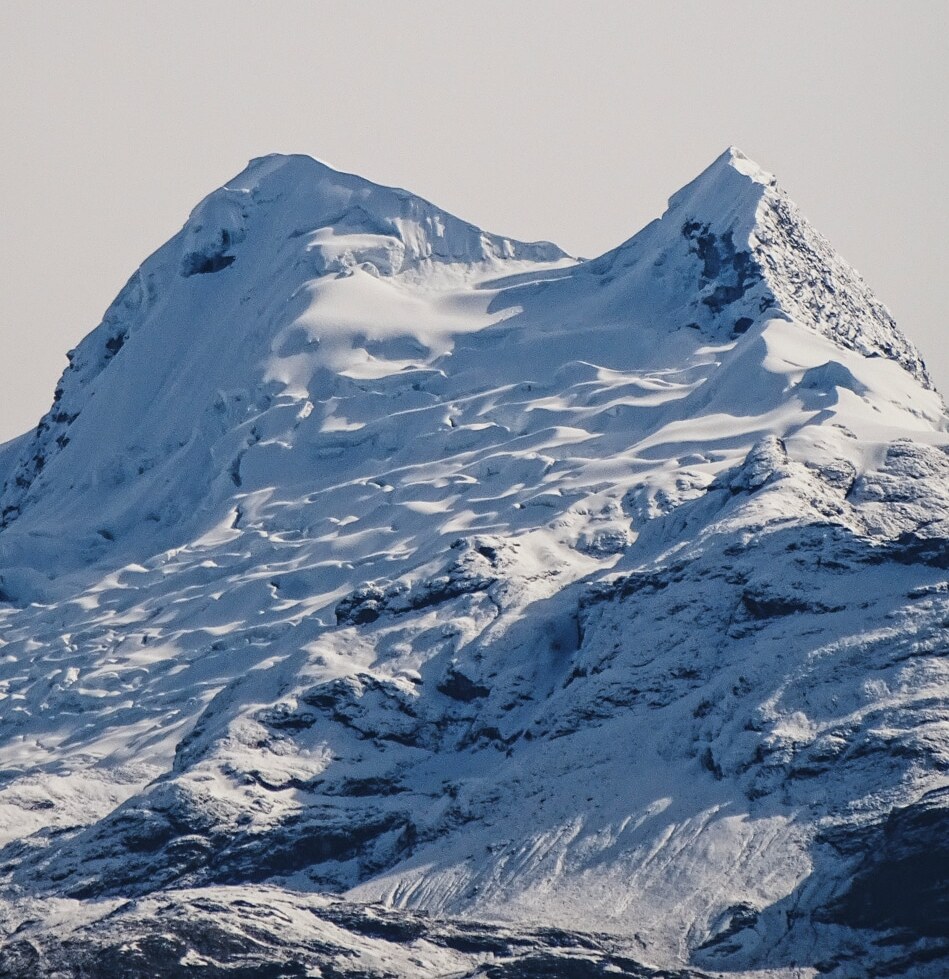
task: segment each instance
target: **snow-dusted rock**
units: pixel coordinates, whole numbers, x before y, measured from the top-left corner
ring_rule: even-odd
[[[603,257],[579,263],[548,243],[525,244],[483,232],[420,199],[298,157],[264,157],[199,205],[180,234],[147,260],[76,352],[38,429],[0,450],[0,925],[0,974],[122,975],[177,969],[212,976],[243,965],[263,975],[539,976],[696,975],[703,969],[761,976],[943,975],[947,959],[943,844],[949,741],[945,636],[949,610],[949,461],[945,409],[917,353],[876,299],[763,171],[732,149],[672,198],[664,216]]]

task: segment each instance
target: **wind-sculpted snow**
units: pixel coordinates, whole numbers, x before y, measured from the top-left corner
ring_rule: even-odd
[[[101,325],[69,354],[70,365],[58,386],[54,406],[41,421],[5,491],[2,513],[6,522],[16,517],[48,465],[83,429],[124,442],[115,448],[133,450],[133,458],[123,461],[121,450],[109,462],[112,470],[95,474],[97,483],[114,483],[146,471],[172,455],[176,465],[187,464],[188,429],[159,432],[138,416],[146,408],[163,429],[199,398],[182,405],[177,397],[191,380],[184,361],[198,353],[195,348],[204,333],[203,357],[220,357],[219,343],[238,345],[237,357],[225,358],[209,378],[207,362],[193,363],[200,399],[214,391],[213,382],[236,383],[257,354],[274,340],[273,332],[259,329],[282,319],[283,308],[312,277],[330,274],[437,278],[442,266],[461,277],[468,268],[565,260],[562,250],[546,242],[527,244],[491,235],[406,192],[376,185],[301,156],[274,156],[253,161],[243,173],[200,203],[181,232],[147,260],[108,310]],[[103,378],[103,372],[134,334],[151,333],[136,339],[137,364],[150,363],[151,385],[134,367]],[[226,415],[254,411],[244,392],[221,393],[215,408]],[[240,281],[207,282],[208,274],[221,272],[239,260]],[[273,278],[268,299],[247,307],[261,277]],[[282,386],[257,377],[259,408]],[[165,395],[166,410],[161,418],[151,397],[159,391]],[[73,424],[87,408],[96,416],[76,429]],[[74,459],[84,452],[77,445],[69,454]],[[307,335],[304,346],[320,343]],[[95,394],[103,406],[89,404]]]
[[[0,451],[5,528],[0,533],[0,875],[7,939],[0,970],[145,975],[164,968],[215,976],[243,963],[249,974],[567,976],[727,973],[942,976],[948,956],[942,844],[949,751],[945,626],[949,613],[949,463],[944,408],[915,352],[877,301],[763,172],[732,150],[672,199],[664,217],[593,262],[483,233],[419,199],[296,157],[265,157],[200,204],[181,233],[149,259],[75,353],[40,428]]]

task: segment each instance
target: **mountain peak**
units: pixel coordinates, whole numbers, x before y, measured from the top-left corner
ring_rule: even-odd
[[[161,433],[167,421],[180,425],[183,406],[200,415],[219,390],[244,383],[253,388],[279,385],[256,376],[284,328],[290,330],[311,296],[331,292],[336,279],[354,279],[347,293],[359,313],[312,299],[313,321],[329,321],[328,330],[351,338],[350,353],[333,361],[338,371],[351,359],[373,360],[364,346],[385,315],[364,299],[374,288],[363,280],[387,280],[425,292],[460,286],[473,279],[493,277],[573,261],[551,242],[526,242],[490,233],[403,189],[384,186],[301,154],[274,154],[253,159],[246,168],[197,204],[180,232],[143,262],[106,312],[102,323],[72,351],[51,408],[38,425],[0,495],[0,526],[19,516],[28,495],[34,494],[64,451],[78,452],[78,434],[85,430],[93,443],[107,431],[116,439],[157,447],[156,456],[166,456],[170,445],[188,442],[188,435]],[[372,296],[386,308],[398,307],[393,297]],[[111,368],[121,350],[125,371]],[[399,316],[411,325],[414,313],[400,309]],[[234,330],[241,331],[239,348],[234,347]],[[192,376],[192,383],[180,385],[181,376]]]
[[[286,235],[307,240],[307,249],[319,271],[342,272],[360,266],[382,275],[394,275],[430,264],[469,264],[497,260],[559,261],[567,255],[550,242],[525,243],[486,232],[404,189],[380,185],[360,176],[338,170],[305,154],[273,154],[251,160],[244,170],[206,198],[195,208],[181,233],[187,244],[183,264],[185,273],[216,271],[239,258],[234,250],[254,228],[258,241],[263,237],[284,239]]]
[[[756,322],[779,314],[807,325],[845,349],[895,360],[930,389],[933,385],[916,347],[901,333],[886,307],[876,298],[857,271],[850,266],[804,216],[772,176],[732,145],[691,181],[670,197],[665,214],[631,239],[589,264],[592,271],[615,275],[622,268],[627,292],[650,296],[650,302],[696,326],[722,337],[746,332]],[[655,273],[656,267],[678,269],[675,277]]]
[[[611,330],[620,329],[624,348],[648,356],[640,345],[651,330],[657,344],[676,344],[686,330],[700,344],[727,344],[775,318],[790,319],[846,350],[895,361],[919,381],[932,387],[918,354],[860,278],[808,224],[770,176],[732,146],[672,198],[664,215],[622,246],[591,262],[575,262],[549,242],[526,243],[488,233],[415,195],[342,172],[306,155],[273,154],[259,158],[197,205],[180,233],[147,259],[106,313],[103,321],[72,353],[51,408],[10,466],[0,501],[0,522],[9,524],[43,497],[53,507],[57,478],[68,482],[69,492],[98,500],[102,483],[122,483],[129,514],[137,514],[141,502],[132,479],[190,445],[198,459],[230,426],[271,409],[277,398],[328,405],[356,378],[374,380],[409,370],[440,371],[463,369],[469,335],[484,331],[486,344],[499,334],[485,328],[508,318],[519,324],[506,363],[490,360],[492,383],[503,374],[515,385],[532,356],[555,372],[580,354],[611,363]],[[197,503],[215,475],[206,461],[194,463],[207,478],[193,489]],[[550,329],[572,322],[558,349],[544,339]],[[160,523],[174,524],[179,503],[160,504]],[[326,431],[367,422],[331,418]],[[482,352],[473,355],[475,375],[487,369]],[[73,480],[77,467],[94,469],[87,479]],[[237,481],[214,491],[229,495]]]
[[[351,192],[384,191],[402,197],[423,200],[417,195],[403,189],[381,185],[361,175],[341,170],[325,161],[307,154],[275,152],[251,159],[243,170],[228,181],[217,192],[239,192],[274,197],[280,194],[293,194],[305,198],[328,194],[335,188],[346,188]]]
[[[727,148],[713,163],[710,167],[723,166],[728,166],[759,183],[770,184],[774,183],[774,177],[752,160],[737,147],[733,145]]]
[[[252,158],[244,169],[225,185],[230,187],[243,186],[254,187],[268,175],[278,172],[285,174],[310,174],[328,171],[339,172],[333,166],[308,154],[275,152]]]
[[[764,170],[734,146],[730,146],[707,167],[672,196],[669,200],[668,212],[686,211],[694,221],[700,216],[711,225],[727,226],[749,232],[754,225],[759,202],[767,190],[776,188],[776,181],[773,175]]]
[[[855,961],[876,975],[943,976],[925,940],[946,933],[943,861],[949,821],[944,652],[949,603],[949,470],[941,400],[922,383],[912,350],[856,276],[757,167],[731,150],[676,196],[666,214],[625,245],[593,262],[564,261],[556,248],[494,237],[403,191],[378,186],[305,157],[264,156],[197,206],[183,231],[148,259],[71,358],[49,414],[0,461],[0,812],[0,975],[102,974],[115,965],[179,975],[188,964],[251,975],[250,946],[271,975],[310,974],[407,976],[660,974],[632,962],[645,949],[663,975],[853,976]],[[361,911],[304,892],[333,891],[390,906]],[[477,920],[503,922],[493,934],[470,930]],[[611,932],[626,950],[606,953]]]

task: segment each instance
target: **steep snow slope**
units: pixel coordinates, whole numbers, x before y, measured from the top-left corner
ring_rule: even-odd
[[[4,449],[0,570],[4,925],[50,955],[67,920],[95,942],[101,908],[171,887],[205,888],[225,931],[233,922],[232,889],[259,883],[452,916],[613,933],[635,959],[670,968],[938,975],[945,964],[949,726],[945,658],[949,499],[944,406],[915,351],[862,281],[807,224],[770,177],[733,149],[672,198],[663,217],[600,259],[577,263],[555,247],[490,236],[419,199],[297,157],[265,157],[199,205],[180,234],[148,259],[72,359],[39,429]],[[101,941],[148,931],[137,916]],[[446,959],[424,975],[482,967]]]

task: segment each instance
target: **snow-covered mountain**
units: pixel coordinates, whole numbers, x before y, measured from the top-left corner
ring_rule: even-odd
[[[881,304],[766,174],[732,148],[672,198],[664,216],[595,261],[485,233],[406,192],[382,187],[301,156],[263,157],[197,207],[181,232],[144,262],[71,361],[38,428],[0,449],[0,928],[0,975],[245,975],[400,976],[815,975],[943,975],[949,961],[949,665],[949,464],[946,410],[916,351]]]

